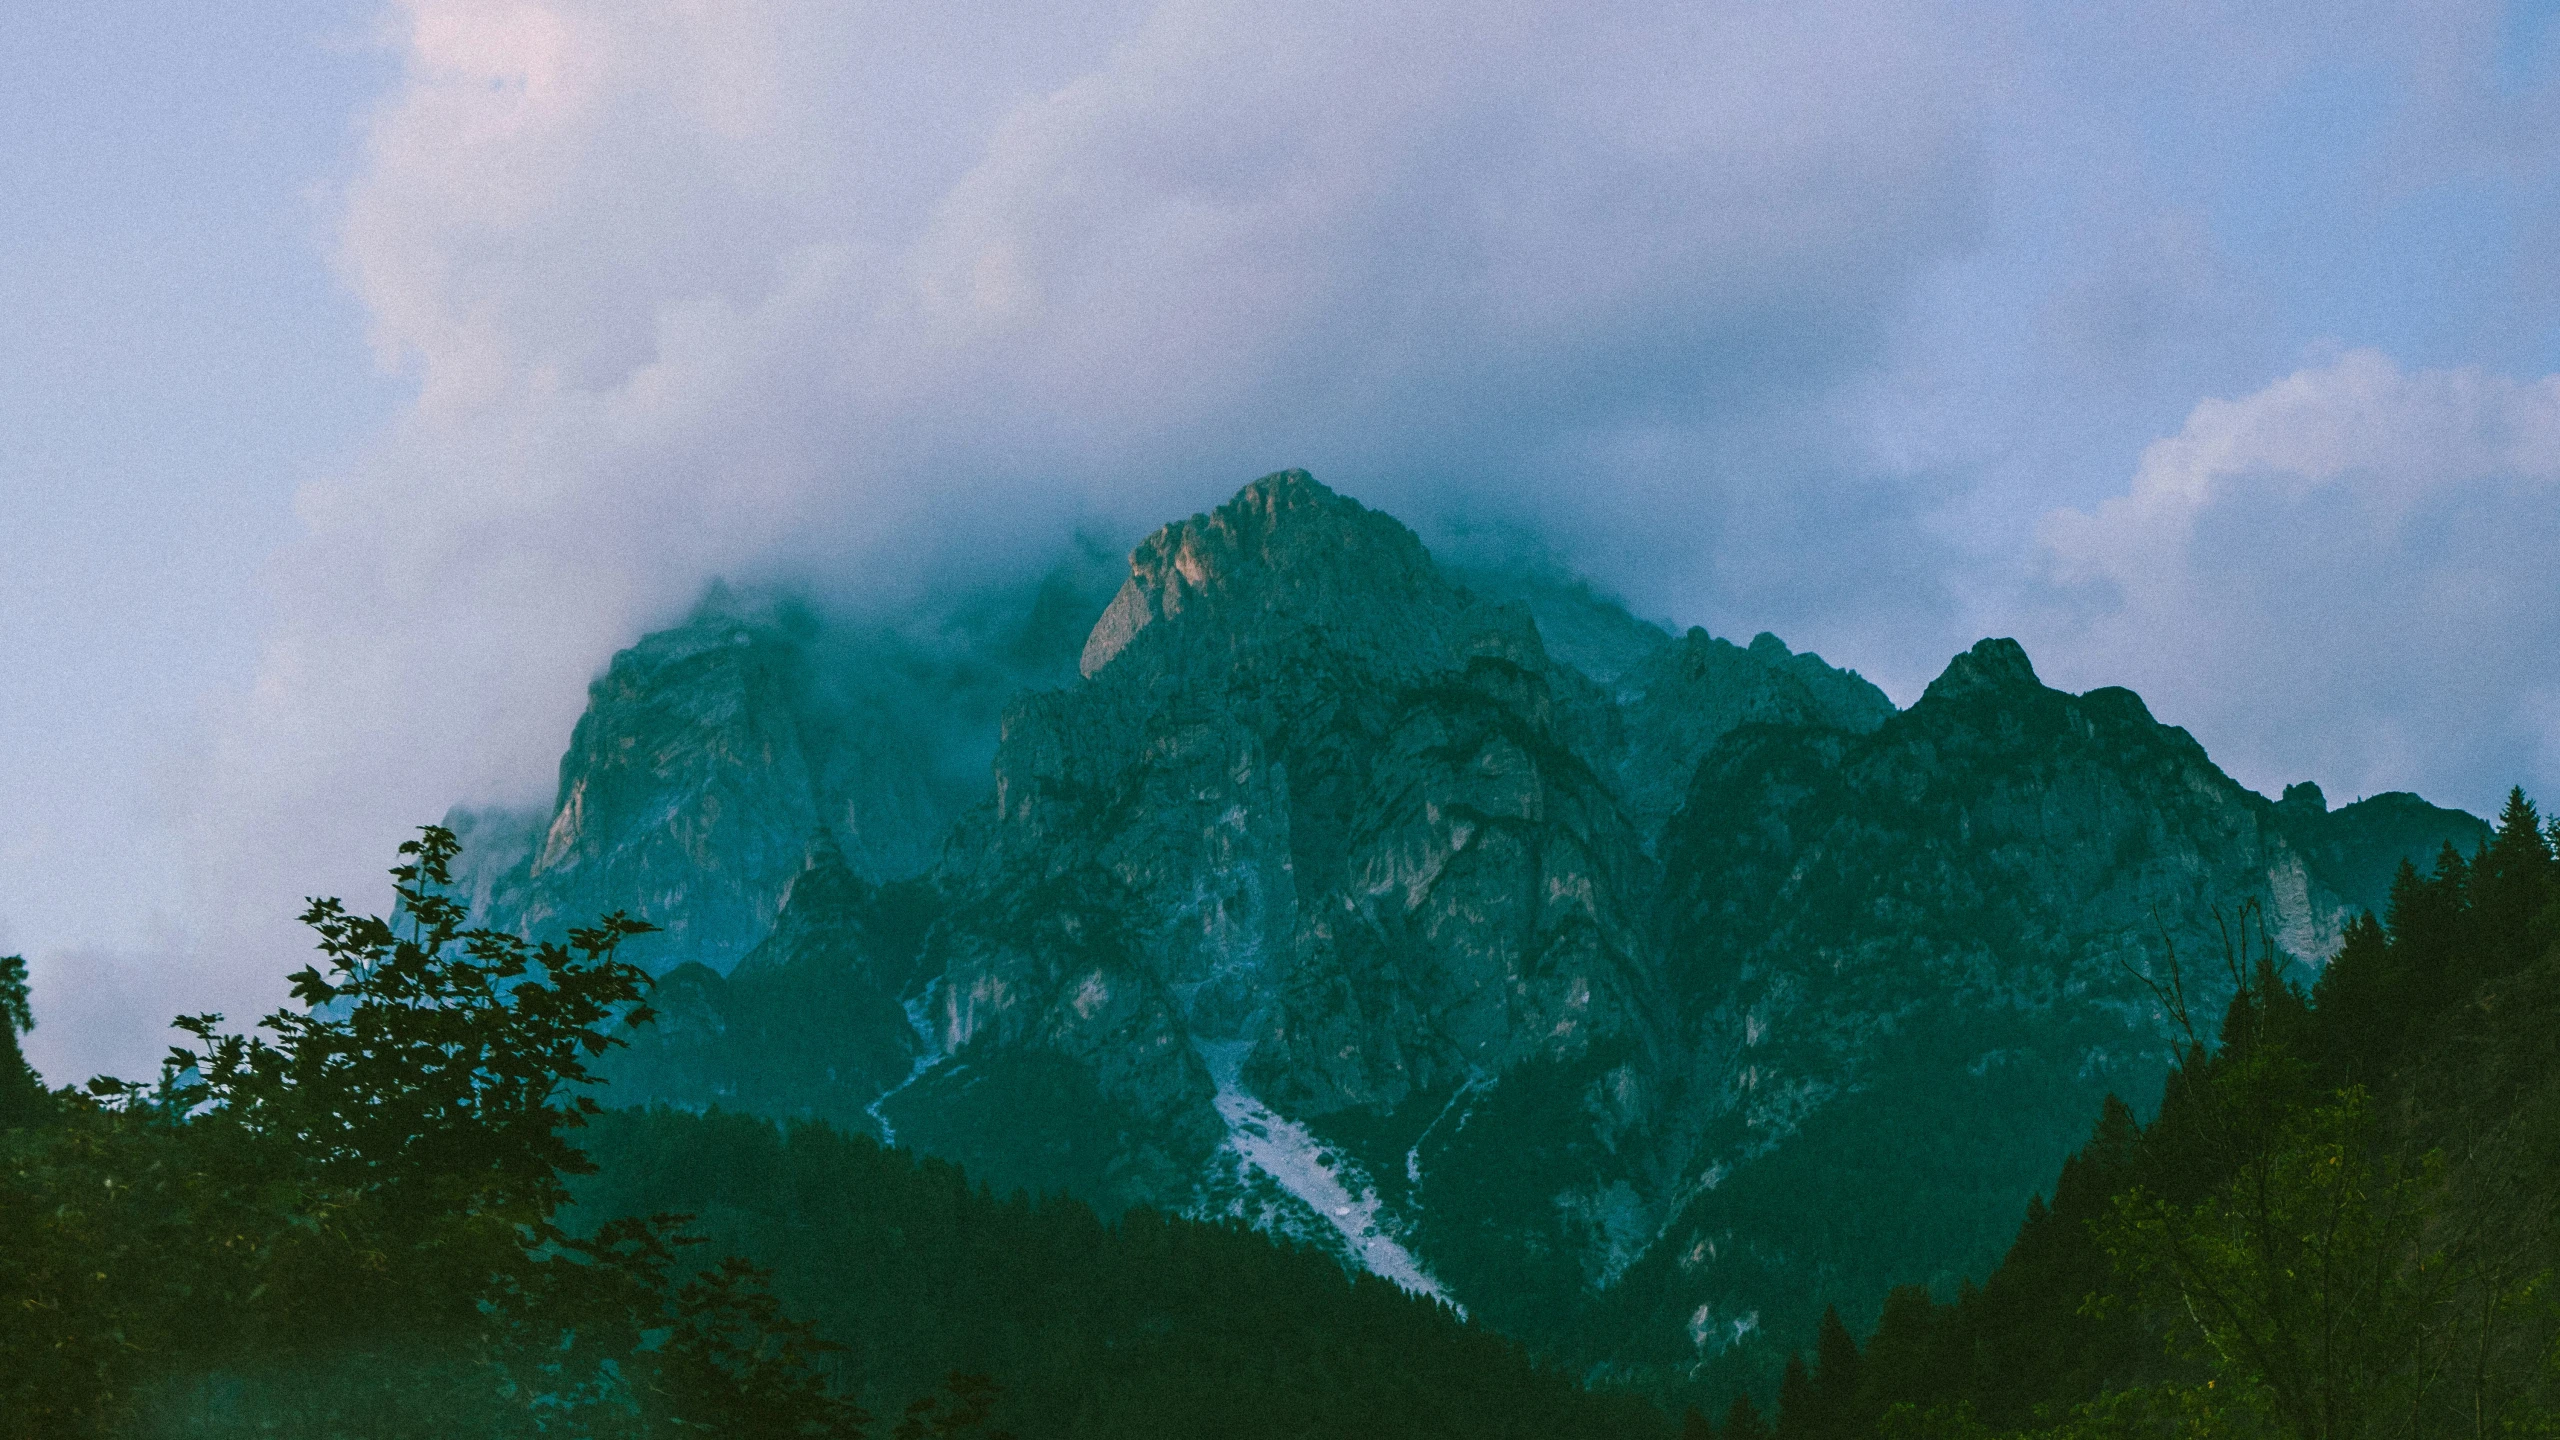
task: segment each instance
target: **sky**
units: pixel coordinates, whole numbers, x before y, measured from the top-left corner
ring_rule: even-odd
[[[2014,634],[2054,685],[2129,684],[2255,789],[2314,779],[2337,801],[2399,788],[2486,813],[2512,783],[2560,799],[2560,9],[2548,3],[1594,3],[899,5],[780,0],[276,0],[253,8],[18,0],[0,28],[0,897],[0,949],[28,955],[39,1022],[27,1051],[53,1080],[149,1068],[172,1012],[263,1010],[304,957],[292,920],[308,894],[377,898],[392,843],[453,803],[545,803],[586,683],[615,649],[681,614],[711,577],[784,582],[872,606],[1034,565],[1079,531],[1119,544],[1293,465],[1438,537],[1490,525],[1527,531],[1650,617],[1815,649],[1909,701],[1971,639]]]

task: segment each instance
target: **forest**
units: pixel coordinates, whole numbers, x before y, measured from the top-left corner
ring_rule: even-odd
[[[2002,1265],[1950,1298],[1909,1287],[1893,1292],[1863,1346],[1828,1312],[1816,1354],[1790,1361],[1771,1426],[1744,1400],[1715,1432],[1728,1437],[2216,1437],[2519,1436],[2560,1434],[2560,1023],[2560,838],[2520,790],[2511,793],[2492,836],[2471,857],[2444,848],[2428,875],[2402,864],[2384,917],[2360,916],[2306,994],[2249,912],[2232,917],[2221,965],[2233,998],[2219,1018],[2188,1012],[2191,973],[2163,976],[2158,993],[2186,1044],[2150,1124],[2113,1096],[2046,1199],[2032,1204]]]
[[[625,1022],[647,1023],[647,978],[620,950],[647,926],[615,916],[553,944],[475,929],[446,890],[456,839],[435,826],[402,847],[396,922],[317,902],[307,915],[324,960],[291,977],[297,1007],[265,1018],[264,1037],[225,1031],[218,1015],[179,1018],[184,1036],[152,1085],[107,1079],[46,1093],[24,1063],[16,1038],[32,1024],[22,962],[0,968],[0,1235],[0,1437],[29,1440],[98,1436],[986,1437],[1196,1435],[1671,1436],[1669,1418],[1643,1397],[1597,1393],[1439,1305],[1244,1229],[1131,1212],[1107,1227],[1084,1205],[974,1189],[957,1170],[828,1130],[713,1114],[607,1112],[587,1082]]]
[[[1918,1437],[2499,1436],[2560,1435],[2560,833],[2517,791],[2480,849],[2401,869],[2384,915],[2359,917],[2307,987],[2247,907],[2223,918],[2224,948],[2147,977],[2183,1054],[2147,1122],[2112,1097],[1994,1272],[1949,1294],[1894,1290],[1861,1340],[1835,1309],[1772,1396],[1705,1395],[1673,1375],[1613,1375],[1526,1350],[1445,1307],[1244,1228],[984,1189],[957,1169],[817,1124],[611,1105],[588,1068],[647,1014],[648,979],[622,950],[645,926],[616,915],[550,944],[479,929],[448,892],[454,836],[434,826],[403,847],[394,920],[311,906],[322,961],[292,976],[295,1003],[246,1035],[193,1015],[157,1080],[44,1090],[16,1041],[31,1024],[23,964],[0,960],[0,1436],[984,1436],[1405,1436]],[[2233,996],[2218,1016],[2190,1009],[2206,993]]]

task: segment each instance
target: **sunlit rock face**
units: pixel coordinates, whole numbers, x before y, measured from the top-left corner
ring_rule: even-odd
[[[1410,530],[1293,471],[1147,537],[1110,573],[1070,564],[1040,583],[855,625],[787,602],[714,595],[687,624],[641,641],[595,682],[548,815],[468,814],[462,890],[503,924],[547,929],[621,907],[666,927],[633,947],[662,976],[661,1021],[608,1063],[616,1097],[819,1117],[959,1161],[985,1182],[1245,1219],[1296,1235],[1544,1344],[1598,1363],[1754,1371],[1803,1341],[1825,1302],[1862,1324],[1888,1286],[1981,1273],[2110,1089],[2147,1101],[2175,1035],[2154,991],[2175,949],[2208,1027],[2227,991],[2217,919],[2263,925],[2301,963],[2323,959],[2352,907],[2376,905],[2398,859],[2477,842],[2478,822],[2400,795],[2330,810],[2314,790],[2271,803],[2240,788],[2128,691],[2054,692],[2012,641],[1976,645],[1904,713],[1864,680],[1764,634],[1745,645],[1646,623],[1573,578],[1534,565],[1443,570]]]
[[[523,925],[550,929],[614,907],[629,909],[666,929],[669,951],[725,972],[771,929],[783,891],[820,823],[813,736],[802,725],[807,679],[804,648],[789,627],[707,608],[685,627],[653,636],[620,655],[591,687],[589,707],[572,736],[552,818],[530,858]]]

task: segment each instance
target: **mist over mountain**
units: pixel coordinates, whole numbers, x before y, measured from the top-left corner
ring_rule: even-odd
[[[2022,1206],[2080,1140],[2104,1095],[2155,1096],[2175,1049],[2154,985],[2175,954],[2206,956],[2247,906],[2307,977],[2407,859],[2479,841],[2479,820],[2399,794],[2330,809],[2315,787],[2255,795],[2128,690],[2054,691],[2014,640],[1986,640],[1954,659],[1911,707],[1765,632],[1745,644],[1653,624],[1552,564],[1476,555],[1444,568],[1406,526],[1293,471],[1144,539],[1120,566],[1084,554],[1020,582],[857,623],[785,594],[711,591],[685,622],[625,650],[592,685],[547,813],[456,812],[469,900],[508,928],[539,929],[616,907],[652,921],[659,1021],[608,1062],[610,1100],[815,1118],[960,1163],[988,1184],[1255,1223],[1605,1371],[1764,1386],[1828,1304],[1864,1324],[1892,1287],[1988,1272]]]

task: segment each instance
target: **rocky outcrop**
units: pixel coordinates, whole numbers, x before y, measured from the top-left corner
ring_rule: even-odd
[[[1888,697],[1853,671],[1834,670],[1811,653],[1797,655],[1775,636],[1762,631],[1745,649],[1695,628],[1640,661],[1620,682],[1624,719],[1623,747],[1612,757],[1616,781],[1630,812],[1649,839],[1656,837],[1685,797],[1698,764],[1719,739],[1743,725],[1809,726],[1861,734],[1871,732],[1896,713]]]
[[[2386,792],[2331,810],[2318,785],[2306,782],[2286,787],[2275,809],[2275,820],[2314,875],[2351,906],[2381,916],[2387,913],[2391,880],[2405,857],[2422,869],[2448,844],[2467,857],[2487,841],[2490,826],[2467,813],[2436,806],[2409,792]]]
[[[820,821],[812,733],[802,722],[809,682],[805,649],[789,625],[738,614],[715,602],[678,630],[663,632],[620,654],[590,689],[590,704],[572,735],[552,816],[528,862],[526,903],[517,923],[539,930],[622,907],[663,927],[669,942],[661,949],[724,972],[771,930],[784,891]]]
[[[664,929],[645,949],[660,969],[697,962],[725,974],[770,933],[814,835],[828,837],[852,872],[876,884],[918,876],[933,866],[955,821],[985,794],[985,769],[1001,707],[1021,689],[1071,676],[1075,648],[1100,603],[1091,569],[1065,562],[1036,583],[972,591],[888,620],[829,618],[788,596],[739,594],[717,585],[685,623],[620,652],[597,680],[561,763],[557,798],[546,815],[456,811],[447,822],[466,838],[464,884],[484,918],[519,932],[556,927],[622,908]]]
[[[853,1130],[874,1127],[873,1102],[909,1076],[930,1047],[903,997],[914,983],[923,934],[940,907],[928,883],[911,880],[878,887],[854,873],[834,839],[822,830],[810,844],[804,866],[788,884],[770,933],[725,976],[696,961],[659,976],[654,1003],[659,1019],[624,1032],[626,1046],[603,1057],[596,1066],[620,1104],[658,1103],[823,1119]]]

